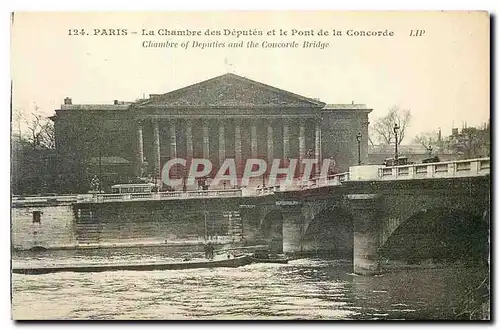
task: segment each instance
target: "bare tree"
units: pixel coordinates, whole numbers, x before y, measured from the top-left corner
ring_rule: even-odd
[[[54,123],[50,120],[48,120],[43,124],[42,129],[42,133],[40,141],[40,146],[45,149],[55,149],[55,140]]]
[[[33,113],[31,114],[33,118],[32,118],[31,122],[27,120],[25,121],[28,125],[29,135],[27,138],[28,141],[34,150],[36,150],[39,145],[40,137],[42,131],[40,121],[41,123],[41,116],[37,114]]]
[[[18,194],[23,194],[42,193],[50,190],[54,191],[58,189],[56,181],[55,160],[54,126],[52,120],[43,115],[39,112],[39,108],[36,105],[33,110],[26,116],[23,115],[24,112],[19,109],[13,110],[13,131],[14,135],[12,140],[14,147],[12,154],[12,183],[13,191]],[[23,130],[21,131],[21,122]]]
[[[22,115],[22,110],[19,108],[14,108],[12,112],[12,120],[11,124],[12,128],[12,133],[13,135],[18,137],[19,139],[22,135],[21,126],[23,114]]]
[[[393,143],[394,135],[394,126],[396,123],[399,127],[398,136],[398,145],[401,144],[404,139],[406,130],[409,124],[411,118],[411,114],[410,110],[402,110],[397,106],[393,106],[389,111],[387,115],[376,120],[373,126],[371,126],[371,134],[374,140],[378,141],[381,145],[389,145]]]
[[[43,116],[39,112],[39,107],[35,105],[35,110],[31,114],[31,120],[26,119],[25,121],[27,125],[28,133],[26,140],[33,150],[44,149],[53,149],[55,146],[55,142],[54,129],[53,124],[51,120]]]
[[[425,132],[418,135],[413,139],[413,143],[418,144],[419,144],[425,147],[432,146],[437,146],[439,142],[439,135],[436,131],[432,131],[430,132]]]

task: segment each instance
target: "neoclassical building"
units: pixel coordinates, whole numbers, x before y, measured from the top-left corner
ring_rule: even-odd
[[[157,177],[163,164],[171,158],[209,158],[216,170],[226,158],[233,158],[237,164],[244,164],[248,158],[262,158],[270,162],[274,159],[295,159],[314,158],[319,160],[334,157],[338,172],[358,163],[358,144],[356,136],[361,132],[361,161],[367,160],[368,136],[368,114],[372,111],[363,104],[327,104],[318,100],[302,96],[243,77],[228,73],[205,81],[163,94],[151,94],[149,98],[131,102],[115,101],[111,104],[74,104],[69,97],[52,118],[55,123],[56,147],[59,163],[59,177],[61,184],[75,190],[85,190],[91,177],[98,175],[108,184],[127,181],[134,177],[149,174]]]

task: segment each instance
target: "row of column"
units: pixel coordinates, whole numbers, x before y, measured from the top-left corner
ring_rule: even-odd
[[[160,165],[160,137],[158,120],[153,120],[153,159],[154,169],[158,170]],[[241,164],[242,160],[242,152],[241,129],[240,124],[235,123],[235,160],[237,164]],[[290,131],[288,123],[283,123],[283,149],[284,159],[288,159],[290,155]],[[219,145],[219,162],[222,163],[225,159],[225,128],[223,124],[220,124],[218,133]],[[302,121],[299,126],[299,160],[304,159],[306,155],[305,134],[305,125]],[[209,135],[209,129],[208,122],[205,121],[203,125],[203,158],[208,159],[210,154]],[[175,123],[172,121],[169,126],[170,142],[170,154],[172,158],[177,158],[176,141],[176,130]],[[267,128],[267,157],[269,160],[273,159],[274,153],[274,146],[273,127],[269,124]],[[257,148],[257,127],[253,123],[250,129],[251,137],[250,145],[252,158],[257,158],[258,153]],[[193,145],[192,122],[187,121],[186,132],[187,155],[193,156]],[[321,131],[320,124],[316,122],[315,131],[315,159],[321,159]],[[140,164],[144,158],[143,133],[142,125],[137,125],[138,149],[138,158]]]

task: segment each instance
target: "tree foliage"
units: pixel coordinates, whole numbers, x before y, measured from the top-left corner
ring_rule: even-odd
[[[463,128],[460,134],[451,137],[450,144],[450,148],[452,152],[460,155],[464,158],[468,158],[489,157],[491,145],[490,140],[490,126],[488,122],[483,128],[471,127]]]
[[[371,127],[371,136],[370,141],[376,141],[382,145],[389,145],[394,142],[395,138],[394,130],[394,126],[396,123],[399,127],[398,134],[398,145],[401,144],[405,137],[406,130],[409,125],[411,118],[411,114],[410,110],[405,110],[401,109],[397,106],[393,106],[385,116],[377,119]]]
[[[46,193],[56,190],[55,183],[56,170],[54,126],[52,121],[39,113],[39,109],[35,106],[35,110],[25,117],[19,109],[14,110],[13,117],[12,156],[12,189],[14,194],[29,194]],[[24,123],[24,132],[20,129]]]

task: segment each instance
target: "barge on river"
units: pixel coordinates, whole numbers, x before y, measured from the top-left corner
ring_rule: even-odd
[[[209,268],[228,267],[233,268],[247,265],[253,262],[251,256],[242,256],[228,259],[212,260],[201,260],[164,263],[158,262],[151,263],[123,264],[99,264],[77,265],[69,265],[38,267],[15,267],[12,269],[12,273],[31,275],[35,275],[62,272],[94,272],[117,271],[143,271],[166,270],[178,270],[202,268]]]

